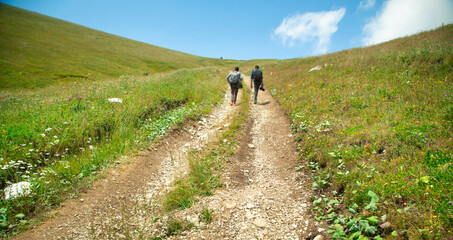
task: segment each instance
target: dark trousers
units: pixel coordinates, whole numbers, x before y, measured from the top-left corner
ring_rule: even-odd
[[[257,99],[260,86],[261,88],[262,82],[263,81],[258,81],[254,80],[254,103],[257,103]]]
[[[236,103],[238,91],[239,89],[239,83],[230,83],[231,93],[231,103]]]

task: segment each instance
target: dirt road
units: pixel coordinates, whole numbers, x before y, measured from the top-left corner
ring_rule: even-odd
[[[187,152],[194,148],[201,149],[208,142],[217,139],[239,108],[229,106],[226,94],[224,103],[216,107],[209,116],[196,123],[186,127],[185,131],[174,132],[152,149],[129,159],[130,163],[109,171],[104,179],[98,181],[93,188],[76,199],[67,201],[61,209],[54,212],[53,217],[40,226],[18,236],[14,239],[132,239],[143,238],[147,239],[151,236],[164,236],[169,239],[308,239],[324,233],[325,229],[310,218],[309,209],[311,192],[307,190],[308,178],[301,172],[294,171],[298,163],[295,144],[292,138],[289,121],[280,107],[272,98],[268,91],[260,92],[258,102],[251,107],[250,119],[245,128],[245,134],[241,137],[240,150],[229,161],[224,170],[222,181],[226,187],[217,190],[213,196],[202,198],[192,208],[163,214],[160,200],[177,177],[184,175],[187,170]],[[173,218],[186,220],[195,226],[176,235],[165,235]],[[201,209],[209,209],[212,213],[212,223],[205,225],[200,219]]]
[[[216,192],[214,196],[205,198],[185,213],[190,218],[190,212],[199,212],[201,207],[214,210],[214,220],[202,230],[194,229],[175,238],[180,239],[300,239],[313,238],[325,230],[310,218],[309,211],[311,193],[307,189],[308,180],[304,173],[294,171],[298,163],[295,145],[290,129],[290,123],[278,104],[274,101],[269,92],[259,92],[258,104],[254,104],[251,109],[251,118],[242,142],[242,149],[232,160],[225,172],[224,179],[226,187]]]

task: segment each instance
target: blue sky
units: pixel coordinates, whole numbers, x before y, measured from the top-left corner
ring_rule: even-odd
[[[435,28],[445,24],[453,23],[453,0],[345,0],[341,1],[327,0],[280,0],[276,1],[264,0],[227,0],[223,1],[201,0],[130,0],[126,1],[108,0],[0,0],[0,2],[124,37],[163,47],[204,57],[239,59],[243,60],[268,58],[283,59],[312,56],[370,45]]]

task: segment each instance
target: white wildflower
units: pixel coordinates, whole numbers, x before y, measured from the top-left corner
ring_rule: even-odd
[[[47,132],[53,130],[51,129],[53,128],[48,128],[44,130]]]
[[[41,135],[42,137],[46,137],[46,136],[43,132]]]

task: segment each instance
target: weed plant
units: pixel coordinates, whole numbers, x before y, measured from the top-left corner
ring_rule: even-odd
[[[87,83],[77,83],[58,86],[53,86],[38,90],[6,91],[1,92],[0,101],[0,181],[1,189],[10,184],[23,181],[32,182],[32,191],[30,195],[7,200],[0,200],[0,218],[3,234],[36,214],[57,205],[67,193],[77,194],[77,188],[90,179],[92,175],[117,161],[119,157],[146,147],[163,136],[168,129],[177,127],[188,118],[197,119],[211,110],[212,105],[221,100],[224,92],[224,81],[220,79],[221,74],[217,68],[203,68],[194,70],[180,70],[170,73],[137,78],[124,76],[110,81]],[[120,98],[122,103],[108,101],[109,98]],[[25,214],[25,218],[16,218],[17,214]]]
[[[282,61],[266,66],[268,87],[290,117],[299,146],[300,158],[314,174],[313,188],[318,190],[320,197],[314,199],[314,212],[319,220],[323,219],[335,225],[330,232],[335,239],[350,237],[354,239],[365,237],[378,239],[389,236],[404,239],[444,239],[453,237],[453,160],[453,69],[451,63],[453,52],[453,25],[448,25],[436,30],[370,47],[349,50],[317,57]],[[309,71],[316,66],[322,66],[321,70]]]

